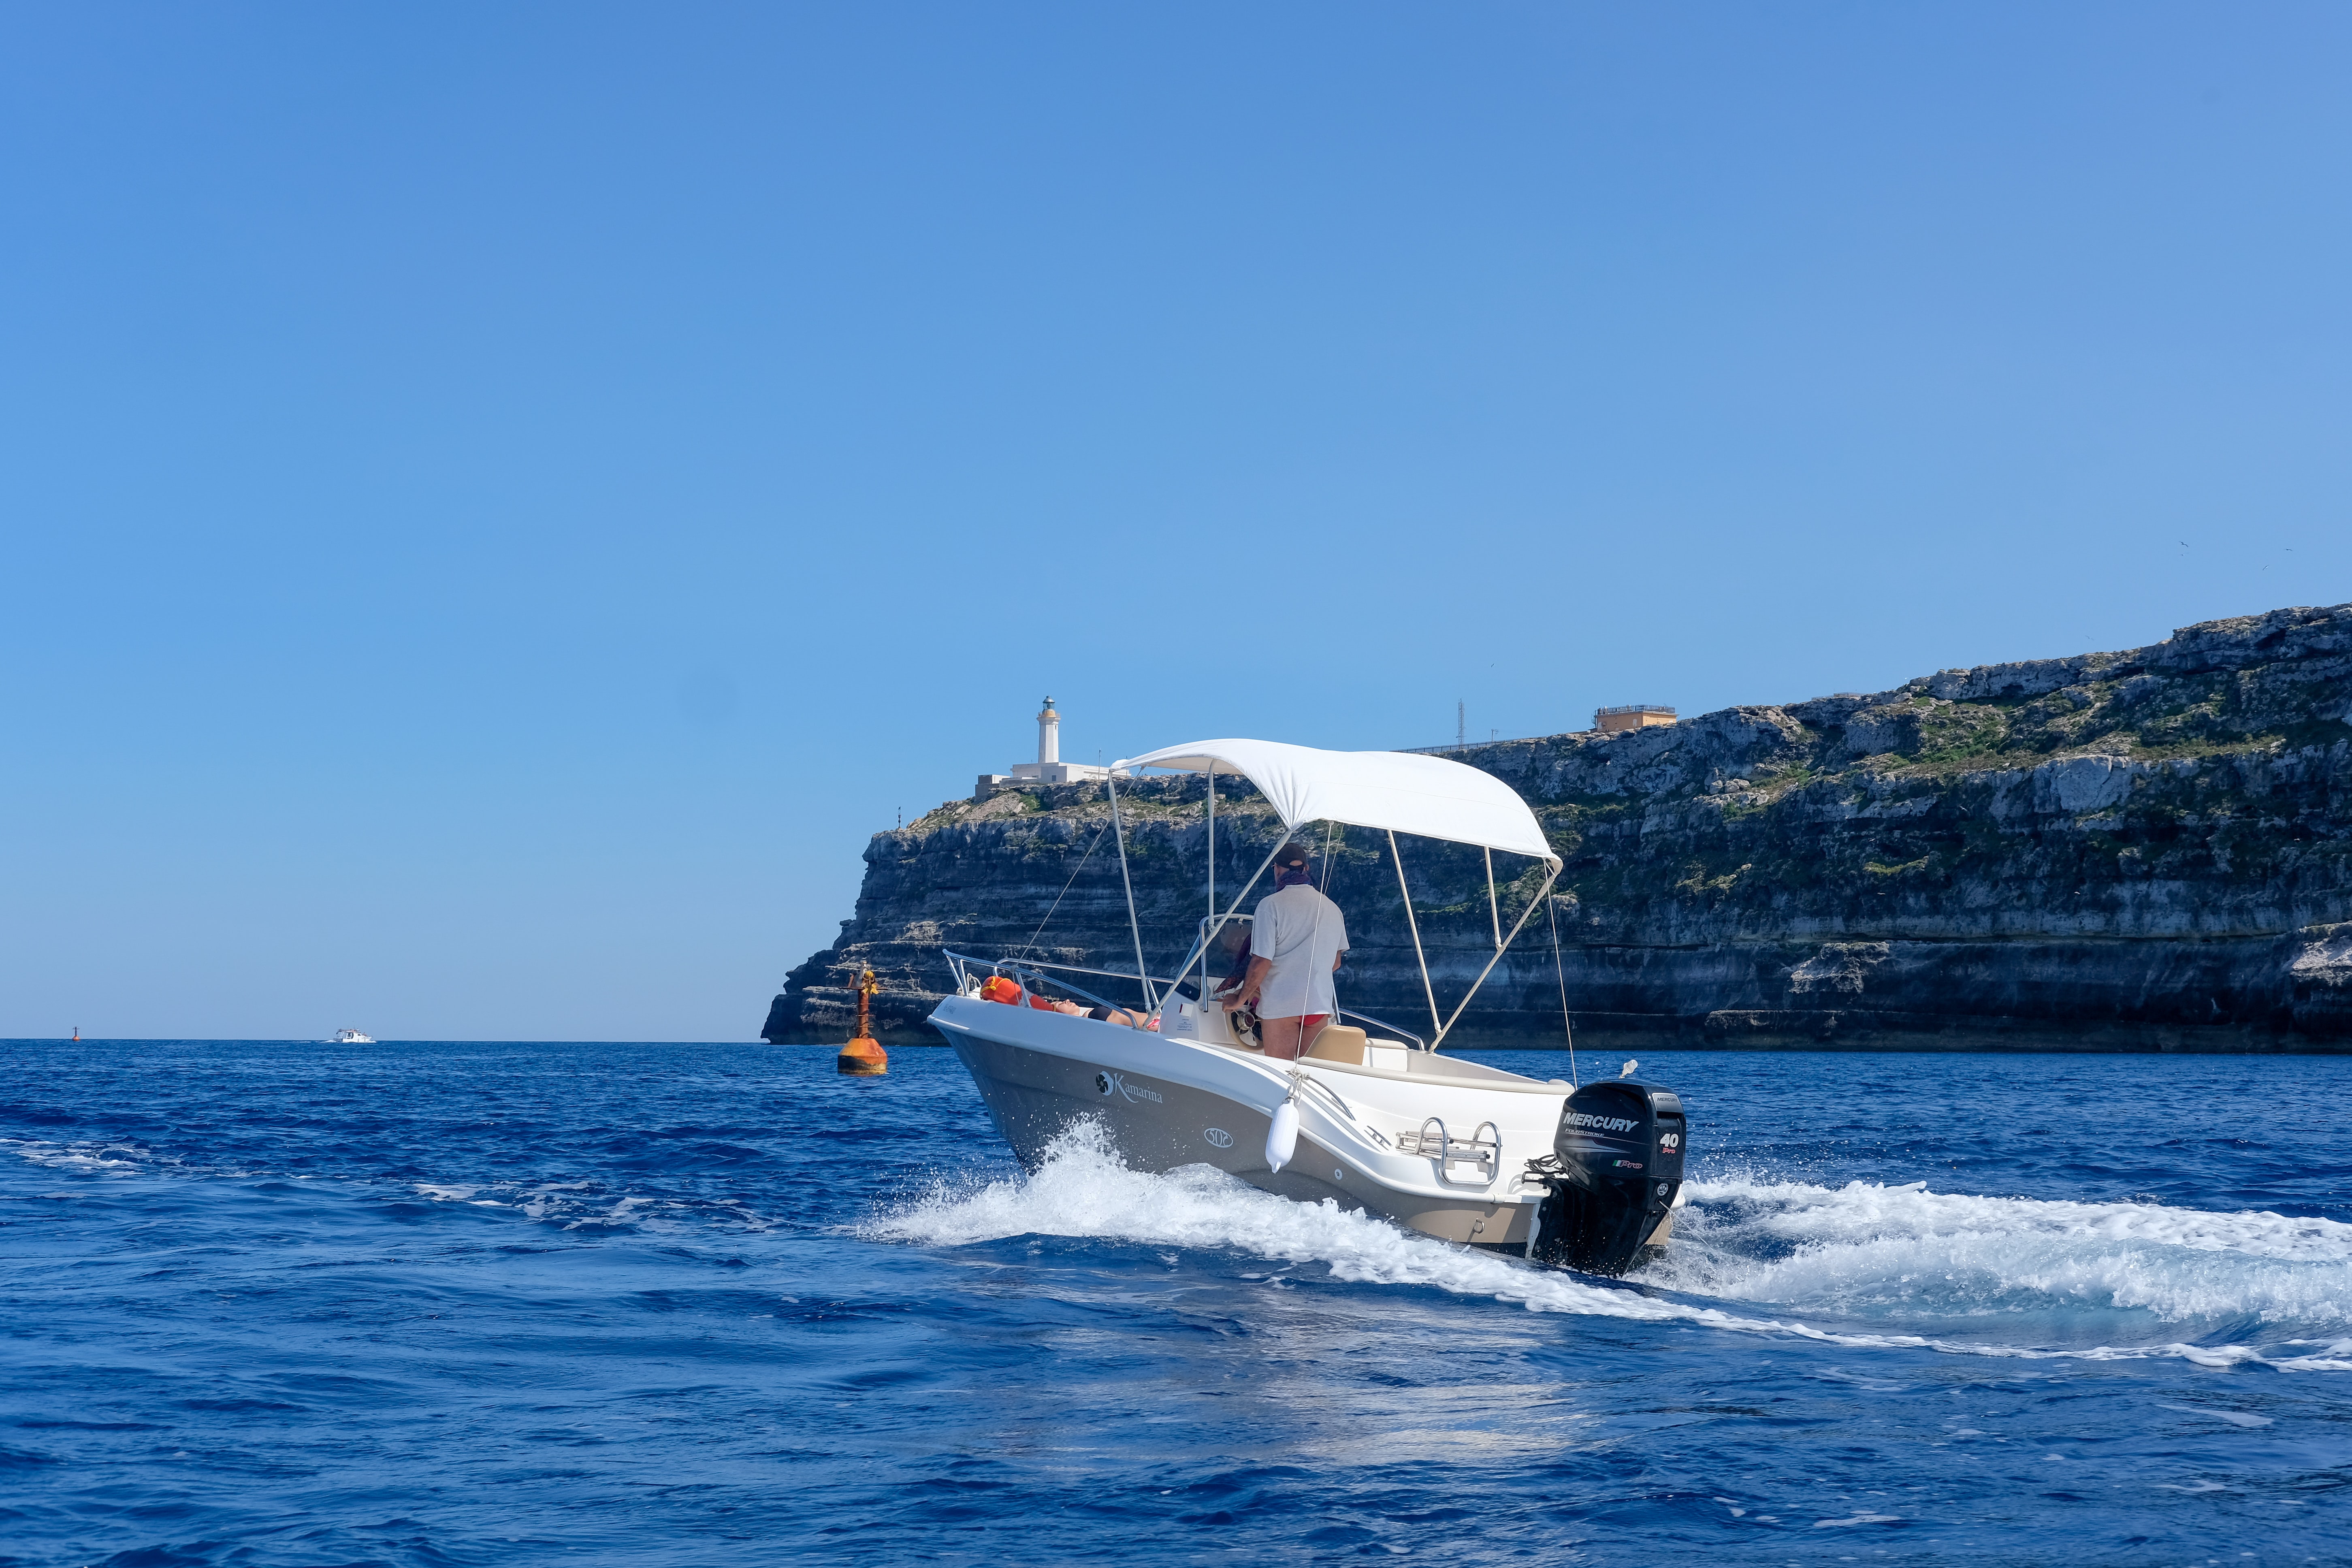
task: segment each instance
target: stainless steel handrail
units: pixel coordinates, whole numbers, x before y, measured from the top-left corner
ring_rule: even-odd
[[[969,984],[961,965],[986,963],[993,973],[1009,973],[1017,978],[1025,976],[1034,984],[1044,984],[1048,978],[1042,971],[1046,965],[1025,960],[981,961],[950,953],[958,993],[962,994]],[[1129,1004],[1118,1003],[1062,979],[1054,978],[1051,983],[1056,987],[1106,1008],[1113,1008],[1123,1012],[1135,1011]],[[1076,973],[1095,973],[1121,978],[1134,978],[1116,972],[1083,969],[1076,966],[1049,966],[1073,969]]]
[[[983,959],[942,949],[942,955],[949,960],[961,985],[963,965],[980,965],[997,973],[1015,966],[1035,970],[1052,970],[1123,979],[1139,979],[1134,972],[1116,971],[1024,958]],[[1169,984],[1159,977],[1149,977],[1158,984]]]
[[[1360,1120],[1349,1103],[1328,1085],[1297,1070],[1298,1063],[1294,1062],[1291,1077],[1294,1083],[1322,1095],[1337,1106],[1342,1114],[1342,1120],[1351,1123]]]
[[[1468,1140],[1454,1140],[1442,1118],[1434,1116],[1425,1118],[1418,1133],[1411,1134],[1412,1145],[1409,1149],[1400,1138],[1400,1152],[1435,1158],[1439,1179],[1454,1183],[1452,1169],[1457,1160],[1465,1161],[1478,1169],[1480,1181],[1491,1184],[1502,1163],[1502,1141],[1499,1127],[1491,1121],[1480,1122]],[[1428,1129],[1435,1126],[1438,1134],[1433,1149]],[[1491,1141],[1481,1135],[1492,1131]]]
[[[1358,1019],[1410,1042],[1417,1049],[1425,1053],[1430,1049],[1423,1037],[1409,1030],[1355,1010],[1342,1007],[1338,1010],[1340,1016]]]
[[[1134,973],[1026,959],[987,960],[942,949],[940,953],[949,961],[958,994],[964,992],[968,984],[964,970],[966,965],[981,965],[994,973],[1025,968],[1033,972],[1050,970],[1121,979],[1138,979]],[[1357,1010],[1342,1007],[1338,1009],[1339,1016],[1359,1020],[1410,1043],[1423,1053],[1429,1049],[1423,1038],[1413,1032]],[[1127,1008],[1127,1004],[1112,1002],[1057,981],[1061,987],[1087,996],[1098,1005]],[[1181,983],[1150,976],[1154,983],[1173,986]]]

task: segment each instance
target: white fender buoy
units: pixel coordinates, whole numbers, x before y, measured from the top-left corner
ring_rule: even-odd
[[[1291,1161],[1295,1152],[1298,1128],[1298,1119],[1294,1104],[1287,1099],[1274,1111],[1265,1144],[1265,1157],[1272,1172],[1277,1173]]]

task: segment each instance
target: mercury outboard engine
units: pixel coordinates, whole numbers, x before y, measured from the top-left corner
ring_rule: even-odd
[[[1666,1089],[1620,1079],[1589,1083],[1569,1097],[1555,1139],[1555,1157],[1530,1167],[1551,1189],[1538,1207],[1527,1254],[1535,1260],[1610,1277],[1623,1274],[1671,1211],[1681,1184],[1686,1144],[1685,1117],[1677,1095]]]

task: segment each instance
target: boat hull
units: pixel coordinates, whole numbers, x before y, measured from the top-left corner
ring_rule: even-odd
[[[1042,1164],[1054,1141],[1080,1120],[1094,1120],[1129,1168],[1156,1173],[1205,1163],[1283,1197],[1378,1213],[1416,1231],[1450,1241],[1524,1250],[1534,1209],[1531,1196],[1491,1191],[1454,1194],[1417,1192],[1381,1179],[1380,1158],[1368,1145],[1329,1135],[1328,1118],[1304,1115],[1294,1157],[1276,1173],[1264,1152],[1273,1109],[1287,1091],[1283,1073],[1241,1052],[1186,1044],[1089,1019],[966,1002],[962,1017],[950,1016],[961,999],[951,997],[931,1019],[971,1074],[1000,1133],[1026,1168]]]

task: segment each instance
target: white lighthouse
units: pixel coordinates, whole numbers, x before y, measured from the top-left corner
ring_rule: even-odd
[[[1035,718],[1038,726],[1037,762],[1041,769],[1059,763],[1058,738],[1060,717],[1054,706],[1054,699],[1049,695],[1045,698],[1042,710]]]
[[[1059,760],[1059,731],[1061,717],[1049,695],[1034,719],[1037,726],[1036,762],[1013,764],[1008,774],[980,774],[974,800],[984,800],[1002,787],[1019,783],[1056,784],[1089,782],[1106,777],[1109,770],[1101,766],[1065,763]]]

